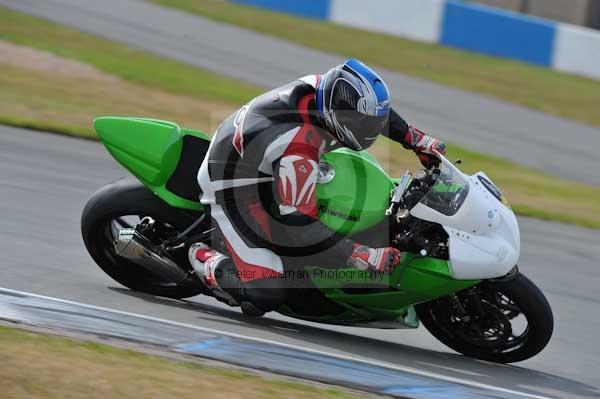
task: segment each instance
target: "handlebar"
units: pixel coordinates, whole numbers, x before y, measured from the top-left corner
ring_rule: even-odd
[[[401,177],[396,187],[393,191],[390,206],[386,211],[386,216],[396,215],[397,217],[406,218],[409,214],[408,212],[425,196],[437,181],[440,174],[440,170],[436,168],[432,169],[417,171],[414,176],[408,171]]]

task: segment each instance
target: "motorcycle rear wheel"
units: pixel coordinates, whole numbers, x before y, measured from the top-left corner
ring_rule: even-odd
[[[533,357],[544,349],[552,336],[554,322],[551,307],[540,289],[524,275],[519,272],[508,281],[487,281],[472,289],[457,293],[455,297],[445,297],[415,306],[418,317],[429,332],[448,347],[467,356],[498,363],[510,363],[522,361]],[[523,318],[527,326],[515,326],[517,320],[523,325]],[[516,327],[523,331],[519,335]],[[473,303],[476,297],[479,303]]]
[[[190,215],[173,208],[136,180],[130,179],[123,179],[106,186],[94,193],[87,203],[83,211],[81,221],[81,229],[84,242],[89,253],[99,267],[114,280],[126,287],[133,290],[159,296],[178,299],[191,297],[204,293],[205,289],[202,284],[191,279],[177,284],[166,280],[127,259],[118,256],[115,252],[113,244],[115,228],[135,227],[127,220],[136,216],[140,219],[145,216],[149,216],[165,226],[170,226],[179,233],[192,224],[199,215]],[[182,262],[187,262],[187,256],[183,257]]]

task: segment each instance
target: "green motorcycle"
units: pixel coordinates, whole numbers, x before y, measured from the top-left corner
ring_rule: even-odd
[[[420,322],[445,345],[467,356],[502,363],[522,361],[539,353],[549,342],[553,329],[552,311],[544,295],[516,266],[520,252],[520,237],[516,218],[500,191],[483,172],[469,177],[441,155],[439,169],[404,174],[400,179],[392,179],[369,153],[340,149],[329,153],[322,159],[317,190],[320,221],[338,232],[374,247],[395,246],[404,252],[400,266],[391,274],[369,274],[356,269],[326,269],[313,264],[304,267],[311,284],[303,288],[291,289],[288,302],[277,311],[290,317],[322,323],[375,328],[417,328]],[[196,178],[210,139],[204,133],[181,128],[173,123],[151,119],[104,117],[96,120],[94,126],[101,140],[114,158],[138,179],[123,179],[103,187],[90,198],[83,211],[81,225],[84,242],[92,258],[110,277],[130,289],[171,298],[183,298],[212,293],[194,273],[186,255],[192,243],[208,240],[211,235],[209,211],[198,202],[200,193]]]

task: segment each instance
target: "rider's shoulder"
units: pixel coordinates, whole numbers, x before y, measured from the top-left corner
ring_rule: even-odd
[[[280,112],[291,111],[296,111],[299,102],[305,96],[316,92],[315,86],[311,85],[310,77],[305,77],[291,82],[271,90],[255,98],[249,105],[252,112],[266,116],[279,115]]]
[[[319,84],[320,78],[321,80],[321,75],[307,75],[297,79],[300,81],[316,90]]]

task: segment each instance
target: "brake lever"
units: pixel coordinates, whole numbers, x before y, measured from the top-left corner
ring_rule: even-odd
[[[394,190],[391,201],[390,207],[386,210],[385,215],[390,216],[395,213],[395,212],[402,201],[404,195],[406,191],[410,185],[412,181],[412,174],[407,170],[400,180],[397,187]]]

